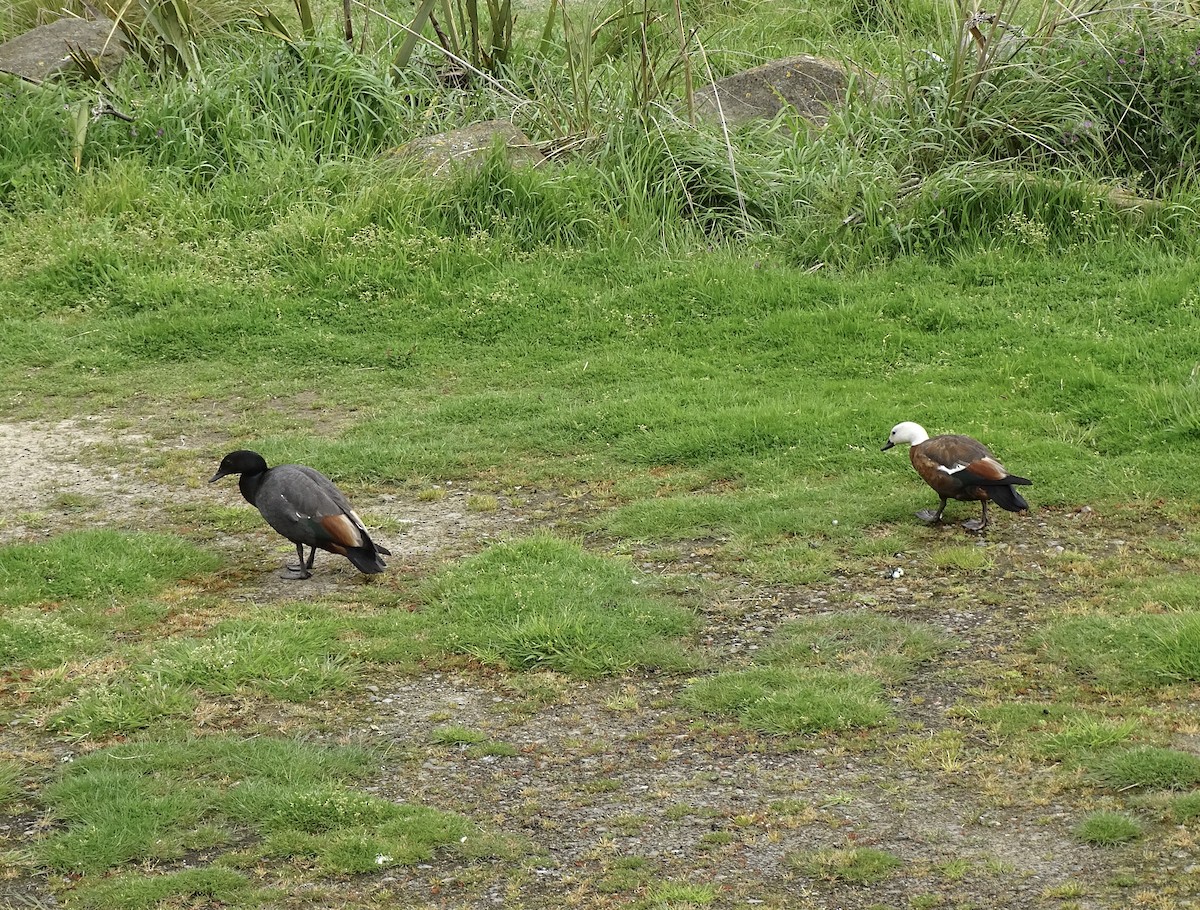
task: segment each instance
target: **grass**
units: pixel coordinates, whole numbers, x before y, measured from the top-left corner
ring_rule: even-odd
[[[869,614],[841,614],[789,621],[779,628],[761,659],[768,665],[852,670],[872,674],[889,683],[899,682],[908,677],[922,664],[933,659],[952,645],[952,641],[939,631],[927,625]]]
[[[1183,790],[1194,788],[1200,783],[1200,757],[1188,752],[1149,746],[1117,750],[1105,756],[1096,769],[1097,777],[1107,785],[1116,789],[1141,788]]]
[[[551,669],[583,677],[620,673],[636,667],[655,667],[678,672],[696,663],[679,638],[695,625],[690,613],[654,592],[654,581],[613,560],[587,553],[575,543],[545,535],[496,546],[445,571],[426,588],[424,618],[437,645],[450,651],[470,655],[482,661],[525,670]]]
[[[882,881],[903,865],[902,860],[887,851],[874,848],[857,848],[820,850],[810,854],[790,856],[787,863],[807,876],[826,878],[851,884],[862,885]]]
[[[408,864],[428,859],[437,847],[455,842],[475,831],[464,819],[423,807],[399,804],[359,792],[350,786],[365,770],[371,758],[361,751],[313,746],[280,739],[247,739],[213,736],[196,739],[143,740],[102,750],[77,761],[45,793],[45,801],[61,829],[33,846],[36,854],[48,867],[65,872],[97,873],[131,861],[174,861],[192,850],[228,844],[250,832],[258,838],[249,855],[265,858],[306,857],[330,873],[364,872],[392,864]],[[166,897],[190,880],[185,878],[153,884]],[[102,889],[120,887],[147,899],[135,880],[123,879],[124,886],[102,881]],[[238,885],[233,877],[215,878],[225,888]]]
[[[21,794],[21,766],[16,762],[7,759],[0,762],[0,811],[7,811],[9,805],[15,801]]]
[[[1200,615],[1188,612],[1181,614],[1123,616],[1112,617],[1100,615],[1071,618],[1053,624],[1039,637],[1051,656],[1062,661],[1076,672],[1094,679],[1098,684],[1120,690],[1147,686],[1161,687],[1200,679]]]
[[[815,733],[879,726],[890,714],[878,681],[868,676],[827,671],[780,668],[761,668],[751,670],[727,672],[694,681],[683,694],[684,703],[699,711],[715,714],[732,714],[747,728],[773,734]]]
[[[158,875],[127,874],[111,881],[102,881],[84,891],[80,897],[79,906],[87,908],[111,908],[115,910],[151,910],[173,900],[206,899],[210,901],[236,905],[253,904],[256,889],[246,875],[233,869],[207,868],[186,870]]]
[[[844,614],[793,620],[781,625],[755,661],[761,665],[749,670],[728,671],[692,681],[682,699],[695,710],[718,714],[734,714],[745,727],[768,733],[786,734],[827,732],[878,726],[890,717],[880,683],[897,684],[950,645],[948,638],[923,625],[869,614]]]
[[[71,737],[102,739],[115,734],[128,735],[154,726],[168,719],[190,719],[197,704],[197,698],[187,689],[148,674],[143,674],[136,678],[105,681],[79,694],[67,704],[55,710],[48,720],[49,728]]]
[[[0,550],[0,604],[19,604],[126,597],[153,592],[180,578],[210,570],[216,566],[216,558],[186,541],[168,535],[145,533],[123,533],[111,530],[69,531],[45,543],[12,545]]]
[[[146,662],[141,671],[169,686],[196,687],[215,694],[232,694],[254,690],[283,699],[301,701],[317,695],[346,689],[355,678],[355,668],[339,644],[340,627],[332,618],[295,616],[276,620],[233,620],[217,625],[207,637],[179,639],[160,644]]]
[[[1081,842],[1102,846],[1112,846],[1137,839],[1143,834],[1143,826],[1135,819],[1123,813],[1107,811],[1099,811],[1089,815],[1078,824],[1074,831],[1075,835]]]

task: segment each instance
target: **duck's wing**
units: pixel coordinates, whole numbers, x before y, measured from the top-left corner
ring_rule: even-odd
[[[320,472],[303,466],[283,465],[271,470],[257,492],[255,504],[271,526],[288,539],[328,549],[355,548],[370,544],[365,529],[343,494]]]
[[[949,435],[931,439],[920,447],[929,459],[933,470],[954,480],[964,486],[994,486],[1000,484],[1031,483],[1027,480],[1010,474],[1004,466],[983,444],[969,436]]]

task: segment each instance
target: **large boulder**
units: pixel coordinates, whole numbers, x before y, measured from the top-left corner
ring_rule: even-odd
[[[759,119],[772,119],[784,110],[790,110],[819,125],[827,120],[830,108],[844,103],[850,80],[846,68],[836,61],[805,54],[772,62],[716,81],[695,92],[695,110],[702,119],[718,122],[722,120],[731,128]]]
[[[389,157],[418,161],[426,172],[435,176],[446,175],[457,167],[474,168],[482,164],[497,143],[502,145],[509,160],[515,165],[537,166],[546,158],[524,133],[505,120],[481,121],[463,128],[413,140],[389,152]]]
[[[77,68],[71,53],[85,54],[96,62],[102,72],[111,71],[120,65],[126,51],[113,22],[104,18],[89,20],[74,18],[63,18],[35,28],[0,46],[0,71],[10,73],[28,81],[39,84]]]

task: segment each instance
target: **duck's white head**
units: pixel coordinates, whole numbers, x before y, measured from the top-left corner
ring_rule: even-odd
[[[881,449],[886,450],[898,444],[919,445],[930,438],[924,428],[915,422],[905,421],[894,426],[890,433],[888,441]]]

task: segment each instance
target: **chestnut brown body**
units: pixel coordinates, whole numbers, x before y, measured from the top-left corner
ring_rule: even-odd
[[[968,522],[963,525],[972,530],[981,530],[988,525],[987,502],[993,502],[1007,511],[1020,511],[1028,508],[1028,504],[1013,486],[1032,484],[1030,480],[1009,473],[986,446],[971,436],[952,434],[929,437],[920,425],[905,421],[893,428],[884,450],[903,443],[910,444],[910,460],[917,472],[940,497],[940,506],[936,513],[922,511],[917,516],[929,522],[940,522],[948,500],[980,501],[982,510],[981,519]]]

